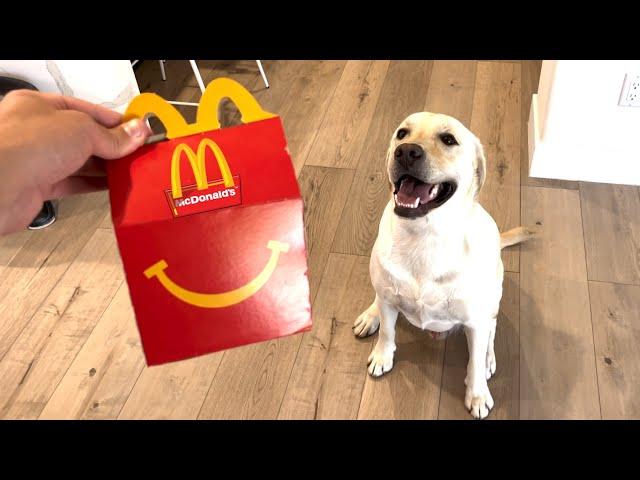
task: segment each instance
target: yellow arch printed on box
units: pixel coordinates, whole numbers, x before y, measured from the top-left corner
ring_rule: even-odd
[[[263,110],[255,98],[240,83],[228,78],[218,78],[209,83],[201,98],[197,112],[196,123],[188,124],[176,108],[154,93],[144,93],[134,98],[128,107],[124,115],[124,121],[136,118],[143,118],[151,113],[155,116],[166,126],[167,138],[172,139],[204,132],[221,128],[218,118],[218,105],[222,99],[227,98],[233,101],[241,114],[241,122],[248,123],[275,117],[275,114]]]
[[[193,171],[196,181],[197,190],[203,190],[208,188],[208,178],[206,170],[206,151],[207,147],[212,151],[216,160],[222,176],[225,187],[230,188],[234,187],[235,185],[229,166],[222,151],[216,143],[209,138],[205,138],[199,143],[196,154],[188,145],[183,143],[179,144],[175,149],[173,153],[171,165],[171,173],[172,195],[174,199],[182,198],[182,189],[180,173],[180,161],[184,152]]]
[[[281,252],[288,252],[289,246],[287,243],[272,240],[268,242],[267,246],[272,252],[270,257],[264,269],[252,280],[243,286],[233,290],[221,293],[201,293],[188,290],[178,285],[166,275],[165,271],[168,267],[166,260],[160,260],[144,271],[145,276],[149,279],[156,277],[163,287],[175,297],[184,302],[197,307],[206,308],[221,308],[231,306],[240,303],[253,295],[265,285],[273,273],[277,265],[279,258]]]

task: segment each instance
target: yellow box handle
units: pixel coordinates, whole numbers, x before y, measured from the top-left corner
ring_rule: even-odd
[[[255,98],[239,83],[229,78],[217,78],[209,83],[201,98],[197,112],[196,123],[188,124],[176,108],[154,93],[144,93],[134,98],[128,107],[124,115],[124,121],[136,118],[143,118],[150,114],[155,115],[165,126],[167,133],[167,138],[172,139],[204,132],[221,128],[218,118],[218,108],[220,101],[224,98],[228,98],[234,102],[241,114],[241,122],[248,123],[275,117],[275,114],[263,110]]]

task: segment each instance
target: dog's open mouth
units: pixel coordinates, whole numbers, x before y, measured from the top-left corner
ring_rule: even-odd
[[[456,183],[449,181],[438,183],[426,183],[410,175],[402,175],[396,182],[394,192],[395,207],[394,211],[397,215],[410,218],[424,216],[430,211],[444,204],[452,196],[456,189]]]

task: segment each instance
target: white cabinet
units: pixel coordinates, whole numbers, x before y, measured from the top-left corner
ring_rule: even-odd
[[[528,125],[530,176],[543,178],[640,185],[640,107],[619,106],[620,98],[626,73],[640,73],[640,61],[543,61],[538,91],[533,97]]]

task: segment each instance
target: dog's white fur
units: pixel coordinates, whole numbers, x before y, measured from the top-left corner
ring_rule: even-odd
[[[394,184],[394,150],[402,143],[420,144],[426,153],[428,183],[455,180],[458,189],[447,202],[421,217],[410,219],[394,214],[395,200],[391,198],[381,218],[378,235],[371,254],[370,273],[376,296],[372,305],[355,320],[354,333],[362,338],[380,329],[377,342],[369,358],[369,373],[376,378],[392,369],[395,349],[395,324],[400,311],[414,326],[435,332],[445,332],[460,324],[464,327],[469,351],[466,385],[465,405],[474,418],[486,418],[494,403],[486,381],[497,371],[494,344],[497,315],[502,294],[503,268],[500,254],[501,248],[524,240],[530,233],[520,228],[507,232],[501,236],[495,222],[476,199],[484,181],[486,164],[482,146],[479,140],[457,120],[447,116],[424,112],[411,115],[401,123],[392,136],[387,156],[389,180]],[[443,131],[453,134],[460,145],[446,146],[439,137]],[[399,140],[396,134],[401,127],[409,130],[407,136]]]

